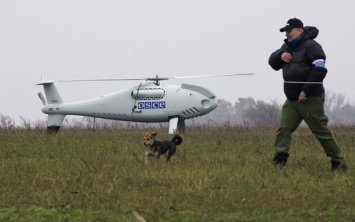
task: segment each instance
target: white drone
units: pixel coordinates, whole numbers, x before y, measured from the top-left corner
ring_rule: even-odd
[[[169,133],[172,134],[177,131],[185,132],[185,119],[188,119],[204,115],[214,110],[217,106],[216,94],[210,90],[200,86],[182,83],[181,85],[160,85],[160,80],[208,77],[246,75],[252,75],[252,73],[247,74],[236,74],[214,75],[196,76],[165,78],[156,77],[143,79],[139,78],[108,79],[88,80],[70,80],[62,82],[77,81],[102,81],[125,80],[145,80],[149,82],[127,89],[88,100],[71,103],[64,103],[53,81],[42,81],[36,85],[43,85],[46,97],[46,101],[40,91],[38,94],[44,106],[41,111],[48,115],[48,122],[47,127],[49,131],[58,132],[61,125],[66,115],[76,115],[107,119],[126,121],[151,123],[162,122],[169,122]]]

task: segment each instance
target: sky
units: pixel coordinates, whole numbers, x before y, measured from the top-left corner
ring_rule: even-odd
[[[345,94],[345,98],[351,102],[355,101],[355,73],[354,58],[355,44],[354,38],[355,0],[328,1],[320,0],[301,0],[290,2],[279,0],[257,1],[229,0],[102,0],[0,0],[0,113],[16,119],[21,118],[32,121],[46,120],[46,115],[41,112],[42,104],[36,93],[43,92],[42,86],[36,86],[42,79],[54,81],[65,102],[73,102],[87,99],[133,87],[142,83],[136,81],[92,82],[58,82],[61,80],[103,78],[142,78],[158,76],[165,77],[226,74],[241,73],[256,73],[251,76],[221,77],[197,79],[172,80],[162,83],[177,85],[183,83],[196,84],[207,88],[216,93],[219,99],[224,99],[233,103],[239,98],[252,97],[257,100],[284,102],[282,71],[275,71],[267,64],[270,54],[281,47],[285,34],[278,31],[290,18],[297,17],[307,26],[316,26],[320,31],[316,40],[321,44],[327,56],[326,66],[329,70],[324,84],[327,91]]]

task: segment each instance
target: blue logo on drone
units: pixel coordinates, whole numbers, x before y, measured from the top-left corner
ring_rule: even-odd
[[[165,109],[166,107],[166,101],[149,101],[145,102],[138,102],[138,109]]]

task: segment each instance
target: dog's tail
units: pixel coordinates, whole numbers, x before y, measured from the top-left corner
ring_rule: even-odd
[[[172,138],[172,142],[176,145],[180,145],[181,144],[183,140],[182,136],[181,136],[177,134]]]

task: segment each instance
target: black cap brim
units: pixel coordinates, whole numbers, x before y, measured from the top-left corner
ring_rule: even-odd
[[[284,31],[288,32],[292,30],[294,28],[290,26],[286,26],[282,28],[281,27],[280,32],[284,32]]]

